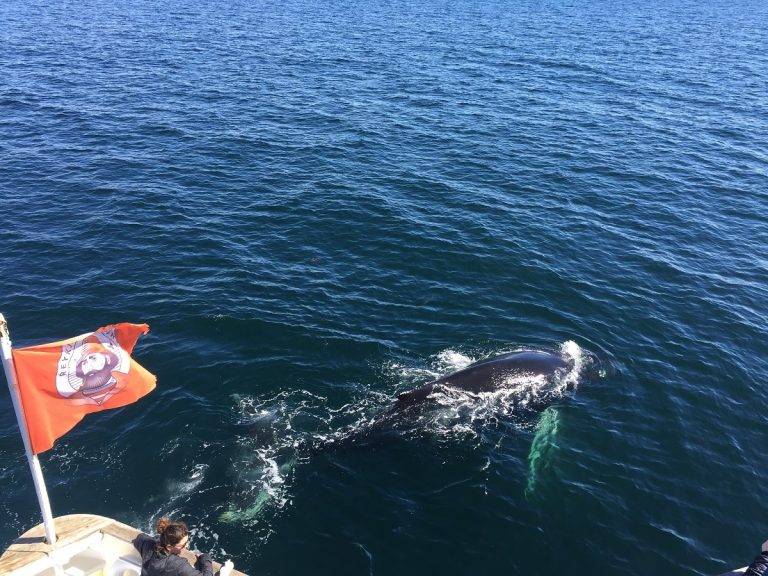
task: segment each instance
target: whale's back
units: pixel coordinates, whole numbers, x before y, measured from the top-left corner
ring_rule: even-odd
[[[436,380],[414,390],[402,393],[398,397],[398,404],[403,405],[416,403],[424,400],[437,389],[450,388],[474,392],[487,392],[502,388],[512,377],[541,376],[550,377],[569,368],[569,362],[560,353],[535,350],[525,350],[500,355],[471,365],[463,369]]]

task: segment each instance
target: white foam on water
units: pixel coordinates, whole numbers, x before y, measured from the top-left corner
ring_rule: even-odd
[[[180,497],[185,494],[189,494],[197,489],[204,479],[206,471],[210,468],[207,464],[199,463],[201,464],[193,464],[193,465],[186,478],[173,480],[169,481],[167,489],[171,493],[175,493]]]
[[[590,357],[575,341],[569,340],[560,345],[560,351],[567,359],[571,360],[573,364],[565,378],[565,384],[570,385],[575,389],[578,385],[583,375],[583,372],[586,367],[586,363],[590,360]]]
[[[236,419],[247,431],[238,438],[240,457],[234,464],[233,472],[237,478],[237,492],[233,495],[227,509],[219,516],[222,521],[254,525],[266,514],[276,514],[289,504],[294,470],[302,461],[304,447],[315,442],[323,442],[333,433],[329,423],[334,420],[334,411],[329,407],[326,399],[305,390],[285,391],[270,397],[238,396],[233,398],[236,403]]]
[[[420,365],[410,366],[396,362],[390,362],[383,365],[385,375],[401,388],[410,385],[416,386],[441,377],[464,368],[475,362],[476,358],[452,349],[447,349],[435,355],[428,365]]]
[[[442,372],[448,372],[457,371],[467,367],[475,361],[473,358],[460,352],[449,349],[438,353],[437,359]]]

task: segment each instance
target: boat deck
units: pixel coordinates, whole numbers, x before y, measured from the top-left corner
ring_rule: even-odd
[[[54,522],[57,538],[55,545],[46,544],[43,524],[31,529],[15,540],[0,557],[0,574],[10,576],[52,576],[56,573],[54,566],[59,565],[67,576],[89,576],[93,575],[114,576],[139,576],[141,569],[141,558],[131,543],[141,532],[135,528],[109,518],[94,515],[76,514],[56,518]],[[185,549],[180,555],[194,565],[195,555]],[[222,564],[214,562],[214,573],[218,572]],[[231,576],[247,576],[241,572],[233,570]]]

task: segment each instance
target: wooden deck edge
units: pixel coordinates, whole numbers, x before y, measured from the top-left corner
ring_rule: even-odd
[[[131,526],[115,520],[101,516],[88,514],[75,514],[54,518],[54,524],[57,540],[54,545],[46,544],[45,539],[45,531],[42,523],[29,530],[13,541],[0,557],[0,574],[7,574],[36,562],[44,560],[56,550],[85,539],[98,532],[105,534],[126,542],[131,543],[142,532]],[[191,552],[184,549],[181,554],[193,567],[197,557]],[[217,562],[213,562],[214,573],[218,571],[222,565]],[[232,570],[232,576],[247,576],[237,570]]]

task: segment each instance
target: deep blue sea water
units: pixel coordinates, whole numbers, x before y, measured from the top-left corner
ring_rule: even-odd
[[[41,458],[55,514],[100,513],[148,530],[161,513],[180,517],[194,527],[193,545],[256,575],[683,574],[716,574],[750,561],[768,534],[768,472],[763,451],[768,433],[768,4],[760,0],[498,1],[123,1],[4,1],[0,7],[0,303],[16,347],[61,339],[124,320],[151,324],[133,356],[158,376],[158,389],[135,405],[90,416]],[[399,393],[478,359],[523,347],[574,348],[602,359],[601,373],[532,414],[515,394],[455,398],[386,434],[366,434]],[[7,390],[0,390],[0,547],[40,520]]]

